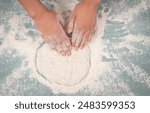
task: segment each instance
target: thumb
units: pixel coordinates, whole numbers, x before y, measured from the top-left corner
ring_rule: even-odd
[[[58,15],[57,16],[57,23],[60,24],[63,29],[65,29],[65,22],[62,16]]]
[[[67,27],[67,31],[69,34],[73,32],[75,20],[75,17],[73,13],[70,17],[69,22]]]

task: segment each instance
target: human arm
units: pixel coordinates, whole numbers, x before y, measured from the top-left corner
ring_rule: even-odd
[[[19,1],[23,6],[28,13],[30,15],[39,31],[40,32],[42,37],[45,41],[49,43],[49,44],[53,49],[57,51],[63,55],[70,54],[70,49],[71,47],[69,39],[66,35],[64,31],[62,26],[61,26],[59,18],[58,18],[56,13],[54,11],[50,11],[42,4],[40,0],[19,0]]]
[[[76,5],[76,6],[73,11],[70,17],[68,27],[68,33],[72,33],[72,42],[71,40],[73,47],[75,47],[76,49],[81,48],[81,49],[85,47],[92,38],[92,36],[95,30],[96,21],[97,15],[97,11],[99,4],[102,1],[100,0],[80,0],[80,3]]]

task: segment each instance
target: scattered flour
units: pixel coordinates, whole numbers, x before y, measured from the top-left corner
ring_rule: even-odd
[[[103,11],[102,18],[97,20],[97,30],[92,40],[89,45],[89,49],[87,48],[83,51],[75,54],[79,55],[83,55],[82,56],[81,60],[78,56],[78,59],[73,58],[74,61],[78,60],[83,62],[76,62],[72,64],[74,64],[73,68],[68,69],[74,69],[74,66],[81,67],[74,76],[69,82],[69,78],[63,78],[61,79],[57,76],[54,77],[54,81],[58,81],[60,84],[56,84],[51,83],[41,76],[38,72],[35,64],[37,51],[43,42],[41,38],[37,36],[35,41],[31,38],[25,34],[28,30],[27,28],[19,29],[19,26],[24,26],[21,24],[24,17],[24,15],[18,15],[13,12],[12,18],[8,20],[11,27],[11,32],[5,34],[5,38],[3,42],[0,46],[0,55],[4,53],[4,49],[8,48],[12,48],[16,49],[21,56],[25,56],[22,65],[18,68],[13,70],[13,71],[6,79],[6,86],[4,83],[2,91],[7,86],[8,87],[12,85],[16,79],[22,78],[21,74],[23,70],[30,69],[31,71],[29,75],[30,78],[34,78],[39,80],[39,82],[51,88],[54,93],[60,93],[73,94],[87,87],[91,94],[96,95],[96,91],[104,95],[108,93],[104,91],[107,85],[108,87],[114,83],[120,75],[113,72],[115,71],[111,62],[106,62],[102,61],[102,56],[106,56],[110,57],[110,53],[103,50],[108,46],[102,38],[104,31],[105,25],[107,20],[106,19],[106,15]],[[120,67],[128,73],[132,79],[141,83],[146,84],[150,88],[150,79],[142,68],[137,65],[131,64],[133,65],[129,66],[124,62],[122,57],[114,53],[115,58],[116,58],[119,65],[118,67]],[[125,47],[129,49],[131,53],[137,51],[143,52],[142,50],[138,50],[138,48],[135,48],[129,43],[134,42],[139,42],[143,41],[147,45],[149,45],[148,37],[146,41],[144,36],[138,36],[128,35],[124,42],[120,42],[117,48]],[[138,5],[142,5],[134,8],[130,12],[125,12],[114,18],[114,20],[119,21],[124,21],[128,22],[132,20],[133,15],[144,7],[144,2]],[[52,58],[48,59],[49,58],[44,59],[45,56],[40,59],[41,55],[39,55],[38,59],[40,67],[37,69],[44,74],[43,75],[51,73],[49,67],[44,63],[46,62],[50,64]],[[126,82],[121,81],[115,85],[116,89],[115,91],[119,93],[123,90],[125,92],[122,94],[134,95],[134,93],[130,87]],[[56,57],[53,62],[60,64],[61,57],[60,59],[59,56],[45,48],[46,44],[42,50],[42,54],[48,54],[54,58],[55,55]],[[77,1],[69,0],[72,2],[65,2],[66,9],[71,9],[76,5]],[[21,41],[15,39],[16,34],[18,31],[22,33],[25,40]],[[51,67],[51,70],[60,72],[63,68],[67,69],[68,67],[62,62],[62,68],[55,69]],[[4,33],[4,26],[0,25],[0,33]],[[70,75],[70,74],[63,72],[58,74],[63,74]],[[88,69],[89,72],[85,78],[85,74]],[[53,78],[53,76],[49,76],[49,80]],[[57,12],[63,11],[60,8]],[[70,59],[64,59],[65,62]],[[118,84],[121,85],[118,90]],[[85,66],[87,67],[82,67],[82,64]],[[111,20],[111,17],[107,19]],[[26,61],[28,62],[26,66]],[[77,82],[81,80],[81,82]],[[56,8],[57,9],[58,5]],[[89,64],[90,61],[90,66]]]
[[[58,93],[62,92],[63,93],[74,93],[81,89],[85,86],[97,79],[98,75],[98,72],[103,72],[106,68],[107,70],[109,69],[109,65],[102,63],[96,62],[101,59],[100,58],[99,56],[102,54],[103,54],[103,42],[101,39],[102,34],[103,34],[105,22],[105,14],[104,17],[100,19],[98,19],[97,26],[98,27],[96,32],[91,43],[88,45],[90,46],[85,48],[85,49],[78,51],[74,51],[72,57],[67,59],[65,56],[64,58],[56,53],[51,51],[49,47],[49,46],[44,45],[44,47],[40,47],[42,48],[37,51],[37,64],[38,74],[35,76],[34,77],[36,78],[42,83],[46,85],[52,89],[54,91],[52,92]],[[68,78],[71,76],[73,78]],[[54,67],[55,65],[56,67],[56,68]],[[73,71],[72,73],[70,72]],[[44,74],[44,78],[43,76]]]
[[[20,68],[15,69],[13,72],[7,79],[12,78],[15,80],[17,77],[20,78],[19,75],[20,75],[22,70],[26,70],[26,68],[32,69],[31,70],[29,77],[38,79],[41,83],[51,88],[54,94],[55,93],[75,93],[89,84],[94,82],[94,81],[98,76],[98,72],[103,71],[106,69],[109,69],[109,66],[105,64],[97,62],[100,60],[100,55],[103,54],[103,41],[100,39],[103,34],[105,22],[105,15],[104,13],[103,18],[97,20],[97,30],[94,36],[92,41],[89,45],[89,47],[86,47],[83,51],[75,52],[74,53],[74,57],[72,57],[72,61],[76,62],[70,64],[74,64],[72,68],[77,67],[79,68],[77,70],[73,70],[78,72],[72,72],[74,76],[70,82],[68,78],[63,78],[58,80],[59,84],[53,84],[46,80],[39,74],[35,65],[36,57],[35,58],[37,51],[43,42],[43,40],[42,39],[37,37],[38,40],[34,41],[26,35],[25,34],[28,30],[24,28],[19,31],[24,34],[22,37],[27,40],[20,41],[15,39],[16,33],[18,32],[21,20],[23,20],[24,16],[25,15],[22,15],[18,16],[17,14],[13,14],[12,18],[9,21],[10,25],[12,28],[11,32],[9,32],[6,36],[5,40],[1,46],[0,51],[1,54],[5,48],[14,48],[18,51],[21,56],[25,56],[26,59],[23,62],[23,63]],[[56,56],[55,63],[60,65],[60,61],[63,57],[59,58],[59,56],[54,53],[52,52],[53,56],[55,54]],[[70,7],[69,3],[64,4],[69,7],[68,9],[72,10],[72,8],[78,3],[76,2],[72,2],[71,6]],[[41,67],[38,69],[41,70],[44,69],[44,73],[49,73],[51,69],[48,69],[49,68],[45,66],[45,68]],[[50,50],[44,49],[43,48],[42,53],[46,53],[51,54]],[[44,60],[42,65],[43,66],[45,61],[46,62],[48,61],[40,58],[39,61]],[[29,61],[27,67],[23,66],[25,65],[25,61]],[[67,65],[63,65],[62,70],[63,68],[68,69]],[[13,82],[13,81],[11,83],[7,82],[10,86]],[[55,70],[59,72],[60,71],[59,69],[55,69]],[[61,12],[60,8],[57,12]],[[68,75],[70,74],[67,74],[63,72],[61,73]],[[50,58],[48,62],[52,61],[51,60]],[[57,80],[59,77],[56,76]],[[78,58],[76,60],[75,56],[76,57]],[[3,29],[3,27],[0,28]],[[16,71],[19,70],[21,71]]]
[[[103,14],[103,18],[99,19],[98,17],[97,20],[97,30],[94,36],[92,41],[89,45],[89,50],[87,46],[82,52],[81,50],[74,53],[71,59],[66,59],[61,56],[57,55],[55,52],[51,52],[50,49],[45,46],[42,49],[39,53],[37,57],[38,59],[37,61],[38,75],[34,76],[36,78],[42,83],[46,85],[52,89],[54,93],[74,93],[78,91],[83,88],[87,85],[95,81],[99,75],[98,72],[102,72],[109,69],[109,65],[102,63],[96,62],[100,59],[100,55],[104,54],[103,53],[103,41],[100,39],[103,34],[106,19],[106,16],[104,12]],[[72,9],[76,4],[77,3],[72,1],[72,2],[71,6],[70,3],[65,3],[65,9],[69,9],[72,10]],[[58,13],[59,14],[63,14],[59,12],[64,12],[66,11],[62,10],[56,8]],[[70,64],[68,66],[67,60],[69,60]],[[59,4],[57,4],[56,7],[58,6],[59,8]],[[39,74],[45,75],[44,77]],[[69,72],[73,71],[71,74]],[[56,68],[53,67],[56,65]],[[45,55],[43,54],[47,54],[47,56]],[[72,78],[68,77],[72,76]],[[43,55],[45,56],[40,56]],[[52,58],[47,58],[50,57]]]

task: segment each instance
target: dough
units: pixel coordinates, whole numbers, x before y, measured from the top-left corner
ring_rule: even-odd
[[[91,59],[90,55],[90,53],[91,55],[89,47],[86,47],[82,50],[80,50],[76,51],[72,50],[72,55],[70,56],[65,56],[65,57],[60,55],[56,52],[50,48],[48,44],[44,44],[37,50],[36,57],[36,63],[35,61],[37,71],[43,78],[47,80],[51,83],[55,83],[60,85],[71,86],[75,85],[79,83],[83,80],[85,79],[89,72],[90,68]]]

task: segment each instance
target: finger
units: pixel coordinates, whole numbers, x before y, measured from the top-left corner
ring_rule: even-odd
[[[89,39],[90,35],[91,32],[87,31],[84,36],[82,41],[80,45],[80,49],[83,49],[87,43]]]
[[[78,49],[82,41],[84,35],[82,31],[80,31],[76,40],[75,45],[76,49]]]
[[[60,30],[58,32],[59,36],[61,37],[67,48],[71,50],[71,44],[69,38],[70,37],[67,37],[63,29],[61,27]]]
[[[60,45],[57,45],[56,47],[57,51],[61,54],[64,52],[62,48],[61,49]]]
[[[68,50],[68,49],[65,44],[66,43],[62,43],[60,46],[63,50],[62,55],[64,56],[68,54],[69,52],[70,54],[70,50]]]
[[[62,44],[64,43],[64,41],[60,35],[58,34],[56,38],[57,40],[58,45],[60,46],[63,51],[67,51],[68,50],[66,46],[67,45]]]
[[[70,51],[72,47],[71,48],[71,43],[70,39],[66,36],[65,38],[64,36],[64,40],[65,44]]]
[[[90,42],[94,33],[94,30],[92,30],[89,36],[88,43]]]
[[[69,34],[73,32],[74,24],[74,20],[76,19],[71,19],[69,22],[67,29],[67,31]]]
[[[72,41],[72,46],[75,46],[75,44],[79,34],[79,30],[75,29],[73,32],[72,39],[71,43]]]
[[[62,38],[58,35],[60,34],[55,34],[54,36],[53,34],[53,39],[58,43],[56,44],[61,44],[62,42]]]
[[[62,43],[62,46],[64,50],[64,55],[66,55],[70,56],[71,54],[71,49],[68,49],[65,43]]]
[[[63,29],[65,28],[65,22],[62,16],[58,15],[57,18],[58,21]]]
[[[56,50],[53,44],[52,44],[48,39],[46,43],[48,43],[49,47],[53,50]]]
[[[57,51],[56,45],[57,47],[57,43],[52,37],[50,38],[46,38],[49,40],[47,40],[49,45],[53,50]]]
[[[90,34],[89,38],[87,42],[87,43],[91,42],[92,36],[94,35]]]
[[[69,39],[65,33],[63,28],[62,27],[58,21],[57,24],[57,25],[59,29],[58,32],[58,34],[61,38],[63,42],[65,42],[66,45],[68,49],[71,48],[71,44]]]
[[[66,47],[62,44],[58,46],[61,48],[60,54],[64,56],[66,55],[67,49],[64,48]]]
[[[69,34],[73,32],[75,20],[74,12],[73,14],[71,14],[67,28],[67,31]]]
[[[71,42],[72,46],[75,46],[76,41],[79,33],[80,31],[77,27],[77,26],[76,22],[73,30],[73,32]]]
[[[62,54],[64,52],[62,48],[61,44],[56,43],[58,44],[56,45],[55,46],[55,47],[58,53]]]
[[[92,29],[89,37],[88,43],[91,42],[93,36],[95,32],[95,29]]]
[[[64,39],[61,34],[58,33],[55,37],[55,39],[57,42],[57,48],[60,54],[64,55],[62,56],[66,55],[66,54],[69,50],[64,42]]]
[[[49,37],[47,37],[43,35],[41,35],[42,39],[47,43],[49,43]]]
[[[52,50],[55,50],[55,48],[51,42],[48,43],[48,44]]]
[[[71,51],[69,51],[65,54],[69,56],[71,55]]]
[[[56,51],[60,53],[62,50],[58,45],[58,42],[56,40],[56,35],[52,35],[47,38],[50,44],[51,43],[52,44]]]

